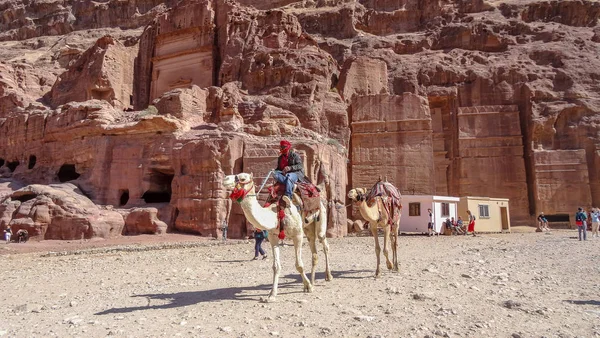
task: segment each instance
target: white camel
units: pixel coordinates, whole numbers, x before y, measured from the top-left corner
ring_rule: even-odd
[[[380,247],[378,235],[378,229],[381,228],[384,230],[384,245],[383,252],[386,259],[387,269],[399,272],[397,251],[398,233],[400,218],[393,222],[389,222],[392,215],[386,211],[384,204],[389,197],[376,196],[373,205],[369,207],[365,197],[369,191],[364,188],[356,188],[351,190],[348,194],[349,199],[353,201],[358,207],[359,211],[364,219],[369,222],[371,231],[375,240],[375,249],[377,260],[377,265],[375,277],[380,277]],[[388,242],[390,238],[390,232],[392,235],[393,264],[388,257]]]
[[[222,185],[227,189],[233,189],[232,196],[236,196],[247,219],[255,228],[268,231],[268,237],[272,250],[273,260],[273,283],[271,291],[268,297],[265,301],[270,302],[274,301],[278,291],[278,282],[281,269],[279,239],[279,226],[276,203],[269,207],[263,207],[258,203],[252,174],[245,173],[241,173],[237,175],[229,175],[224,178]],[[284,211],[285,215],[282,221],[285,235],[293,240],[295,250],[296,262],[296,268],[302,278],[305,292],[312,292],[313,286],[307,277],[305,273],[301,255],[303,236],[302,218],[296,207],[288,197],[283,197],[286,204]]]

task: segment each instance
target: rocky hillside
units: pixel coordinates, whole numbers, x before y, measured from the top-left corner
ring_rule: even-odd
[[[33,215],[44,200],[35,196],[25,202],[14,189],[30,184],[74,183],[93,203],[115,207],[126,219],[131,210],[148,209],[171,229],[213,236],[231,204],[219,183],[224,174],[250,170],[260,179],[273,167],[278,139],[290,138],[304,156],[309,177],[327,184],[330,236],[345,236],[347,214],[345,193],[352,186],[371,186],[379,176],[387,176],[404,194],[509,197],[512,225],[533,225],[535,215],[543,210],[553,222],[569,223],[577,206],[600,205],[600,85],[600,27],[600,3],[593,1],[307,0],[260,1],[256,0],[108,1],[50,0],[44,1],[12,0],[0,4],[0,164],[0,172],[9,182],[0,212],[1,223],[22,224],[38,236],[46,237],[48,225],[61,222]],[[238,206],[232,206],[229,234],[242,237],[249,230]],[[84,236],[115,231],[83,231]]]

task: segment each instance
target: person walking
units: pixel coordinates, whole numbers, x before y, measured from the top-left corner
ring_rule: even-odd
[[[598,233],[600,222],[600,209],[596,208],[593,208],[591,213],[592,229],[592,233],[591,237],[593,238],[594,236],[597,237],[599,236]]]
[[[435,233],[433,218],[433,214],[431,209],[428,209],[429,220],[428,225],[428,236],[433,236]]]
[[[472,214],[470,210],[467,210],[468,217],[469,219],[468,228],[464,235],[466,235],[470,232],[472,232],[473,237],[476,237],[475,228],[475,222],[476,218],[475,215]]]
[[[579,206],[578,211],[575,215],[575,218],[576,224],[578,228],[578,235],[579,241],[582,241],[582,237],[584,241],[587,240],[587,218],[586,213],[582,210],[584,209],[580,207]]]
[[[12,232],[10,225],[7,225],[5,230],[4,231],[4,235],[6,243],[7,244],[9,244],[11,240]]]
[[[227,240],[227,236],[228,226],[227,221],[228,220],[224,219],[221,226],[222,234],[222,240],[225,241]]]
[[[259,254],[262,255],[263,260],[267,258],[267,254],[266,253],[262,248],[262,243],[267,236],[267,230],[263,231],[259,229],[255,229],[254,235],[255,241],[255,253],[254,260],[258,260],[259,256]]]

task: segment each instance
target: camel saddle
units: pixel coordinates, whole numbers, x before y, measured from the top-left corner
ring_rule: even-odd
[[[372,188],[366,196],[365,199],[367,205],[372,206],[377,201],[376,197],[381,197],[382,202],[387,214],[392,217],[388,217],[390,224],[395,222],[399,220],[401,212],[402,207],[401,202],[401,195],[397,188],[389,182],[385,181],[378,181]]]
[[[302,206],[303,211],[312,212],[320,209],[320,191],[318,187],[306,179],[297,182],[294,187],[293,192],[299,195],[302,201],[303,207]],[[268,188],[269,194],[266,203],[268,205],[278,202],[285,193],[285,185],[276,181],[273,185]]]

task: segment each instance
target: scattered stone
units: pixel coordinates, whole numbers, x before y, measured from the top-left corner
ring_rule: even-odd
[[[218,329],[223,332],[232,332],[232,328],[227,326],[225,327],[219,327]]]
[[[511,300],[504,301],[502,305],[506,308],[511,309],[516,309],[521,307],[521,303]]]
[[[390,294],[398,294],[401,292],[397,289],[399,288],[394,287],[390,287],[386,289],[387,293]]]
[[[415,300],[420,300],[422,301],[427,300],[431,300],[432,298],[427,295],[420,293],[416,293],[412,295],[412,298]]]
[[[461,277],[467,278],[469,279],[473,279],[473,277],[471,275],[464,273],[460,275],[462,276]]]
[[[326,335],[332,334],[332,329],[325,327],[324,327],[320,329],[321,334]]]
[[[358,321],[369,322],[373,321],[375,318],[375,317],[363,315],[359,316],[355,316],[354,319]]]

